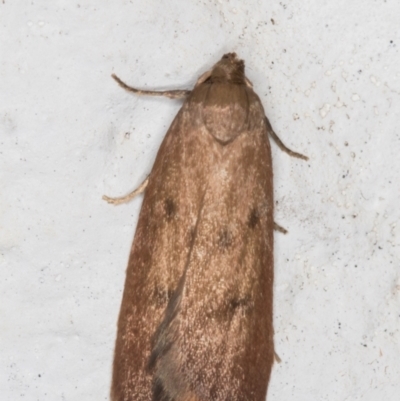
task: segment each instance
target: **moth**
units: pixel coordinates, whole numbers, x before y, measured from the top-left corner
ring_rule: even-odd
[[[292,156],[308,160],[307,157],[288,149],[274,132],[266,116],[261,102],[244,73],[244,62],[230,52],[200,77],[192,90],[148,91],[131,88],[114,75],[114,79],[125,89],[140,95],[158,95],[185,99],[182,107],[173,121],[162,143],[150,174],[139,188],[123,198],[104,198],[114,204],[128,201],[139,193],[145,194],[129,259],[119,319],[113,367],[111,397],[113,401],[264,401],[274,359],[273,326],[273,229],[284,230],[273,221],[273,175],[269,135],[273,138],[280,148]]]

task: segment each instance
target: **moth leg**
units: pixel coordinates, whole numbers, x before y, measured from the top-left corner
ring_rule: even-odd
[[[274,131],[270,123],[266,117],[265,121],[267,125],[269,134],[281,150],[293,157],[299,158],[304,160],[308,160],[308,157],[299,153],[293,151],[286,147],[281,140]]]
[[[119,78],[114,74],[112,74],[112,78],[123,88],[128,91],[135,93],[139,95],[160,96],[165,96],[169,98],[174,99],[184,98],[188,96],[191,92],[190,90],[179,90],[159,91],[143,90],[134,88],[126,84]]]
[[[277,353],[276,352],[275,350],[274,352],[274,358],[277,363],[281,363],[281,359]]]
[[[130,193],[122,197],[116,198],[112,198],[105,195],[103,195],[102,199],[108,202],[108,203],[116,205],[129,202],[131,200],[136,196],[141,193],[144,192],[148,184],[149,177],[147,177],[143,183],[137,188]]]
[[[274,223],[274,230],[278,231],[284,234],[287,234],[288,231],[286,229],[279,225],[275,222]]]

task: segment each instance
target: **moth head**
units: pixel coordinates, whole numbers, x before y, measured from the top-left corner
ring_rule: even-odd
[[[244,61],[237,57],[236,53],[227,53],[222,57],[220,61],[215,64],[212,69],[203,74],[198,80],[196,86],[202,83],[207,82],[226,82],[236,84],[248,84],[248,80],[246,79],[244,71],[245,67]]]

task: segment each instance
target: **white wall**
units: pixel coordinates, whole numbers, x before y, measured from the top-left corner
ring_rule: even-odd
[[[159,145],[181,102],[160,98],[141,98],[124,92],[109,76],[114,72],[134,86],[159,89],[192,87],[199,75],[230,50],[246,60],[247,74],[261,98],[274,128],[288,146],[311,157],[308,163],[289,157],[272,144],[275,170],[276,221],[290,230],[289,235],[276,234],[275,340],[282,363],[274,367],[267,400],[394,401],[400,400],[400,253],[399,249],[400,87],[400,4],[397,0],[213,1],[145,0],[83,1],[1,1],[0,6],[0,265],[0,400],[107,400],[117,319],[128,256],[142,197],[127,205],[112,207],[101,200],[102,194],[121,195],[136,187],[149,173]]]

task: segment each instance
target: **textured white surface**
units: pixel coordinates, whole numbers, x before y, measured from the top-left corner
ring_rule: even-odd
[[[276,347],[283,363],[274,366],[267,400],[394,401],[400,400],[400,317],[399,182],[400,32],[398,28],[400,4],[397,0],[214,1],[144,0],[85,1],[77,2],[39,0],[26,2],[0,1],[0,174],[1,180],[0,207],[0,400],[107,400],[117,319],[126,265],[142,198],[115,208],[101,200],[102,194],[121,195],[136,187],[149,173],[158,148],[169,125],[181,104],[177,100],[140,98],[122,91],[109,76],[113,72],[134,86],[159,89],[191,87],[199,75],[228,51],[236,51],[246,62],[247,72],[277,133],[288,146],[311,157],[309,162],[292,159],[273,145],[275,171],[276,221],[289,229],[289,235],[276,234],[276,275],[275,308]]]

